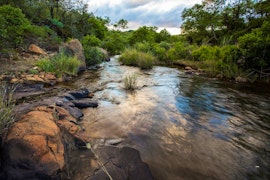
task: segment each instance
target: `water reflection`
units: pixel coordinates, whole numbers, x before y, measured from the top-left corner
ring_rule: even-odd
[[[88,72],[82,77],[73,82],[72,86],[79,87],[85,87],[96,91],[95,96],[99,101],[99,109],[86,109],[83,124],[90,138],[125,138],[127,145],[136,147],[141,153],[143,160],[147,162],[157,179],[248,179],[252,178],[265,179],[270,179],[270,169],[269,165],[270,159],[270,98],[266,91],[254,92],[252,88],[244,88],[240,85],[220,82],[206,78],[189,76],[174,68],[156,67],[149,71],[142,71],[133,67],[120,66],[114,58],[110,63],[105,64],[103,70],[92,72]],[[126,73],[138,73],[138,83],[139,89],[134,93],[126,92],[123,88],[122,80]]]

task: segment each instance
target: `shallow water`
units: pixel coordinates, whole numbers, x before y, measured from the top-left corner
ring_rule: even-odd
[[[116,56],[112,61],[104,64],[101,70],[87,72],[67,86],[74,88],[87,88],[95,92],[95,97],[99,102],[99,108],[84,110],[85,116],[82,124],[89,136],[94,139],[109,138],[125,138],[123,144],[134,147],[140,151],[143,161],[148,163],[156,179],[168,180],[175,179],[270,179],[270,96],[269,87],[261,87],[254,85],[247,85],[222,82],[208,78],[186,75],[178,69],[159,66],[147,71],[142,71],[137,68],[118,65]],[[133,93],[125,91],[122,80],[128,74],[137,73],[138,89]]]

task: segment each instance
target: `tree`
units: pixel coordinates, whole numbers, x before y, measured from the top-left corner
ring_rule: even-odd
[[[208,36],[207,43],[211,42],[215,44],[219,41],[219,38],[216,32],[222,29],[221,17],[220,12],[222,11],[224,4],[224,0],[205,0],[200,4],[195,4],[192,8],[186,9],[185,8],[182,14],[183,22],[183,23],[181,27],[184,33],[189,34],[193,34],[191,35],[197,36],[198,40],[196,40],[196,43],[202,43],[203,39]]]
[[[132,45],[136,43],[137,42],[155,42],[155,37],[157,33],[157,31],[156,33],[157,27],[150,27],[145,26],[141,27],[137,30],[132,33],[132,35],[129,40],[130,44],[132,44]]]
[[[128,25],[128,21],[124,19],[120,19],[118,22],[113,25],[113,27],[119,30],[121,29],[124,30],[128,28],[127,23]]]

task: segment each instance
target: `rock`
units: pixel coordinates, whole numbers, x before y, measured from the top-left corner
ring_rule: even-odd
[[[4,143],[4,156],[5,166],[4,168],[6,172],[12,174],[8,174],[9,178],[7,179],[12,179],[9,177],[14,177],[14,174],[20,174],[17,172],[22,172],[26,173],[27,177],[34,177],[32,176],[37,174],[27,174],[32,172],[31,171],[27,172],[28,169],[34,171],[39,172],[44,175],[52,177],[57,175],[60,170],[63,169],[65,161],[64,158],[64,147],[62,141],[61,142],[60,130],[54,121],[55,118],[53,116],[45,107],[41,107],[40,109],[32,111],[23,116],[21,120],[15,123],[10,129],[6,139]],[[19,176],[15,175],[16,178],[12,178],[14,179],[24,179]],[[11,172],[8,170],[12,169]]]
[[[189,71],[193,71],[193,68],[192,68],[188,66],[187,67],[186,65],[185,70]]]
[[[64,45],[60,50],[61,51],[63,51],[66,55],[71,56],[75,56],[81,61],[81,65],[78,71],[78,72],[86,70],[85,55],[84,57],[83,47],[79,40],[78,39],[74,39],[69,42],[65,44]]]
[[[73,100],[71,101],[75,106],[76,107],[80,109],[91,107],[94,108],[98,107],[98,103],[96,102],[92,102],[91,100],[84,98],[86,99]]]
[[[78,99],[87,98],[89,93],[88,89],[81,89],[81,90],[69,92],[69,94],[73,96],[74,97],[76,98],[74,99]]]
[[[62,107],[68,111],[73,117],[79,120],[84,116],[83,112],[79,109],[76,107],[72,107],[65,104],[62,106]]]
[[[12,78],[14,79],[11,79],[10,83],[15,84],[20,82],[20,80],[16,78]]]
[[[239,77],[236,77],[235,81],[238,82],[244,83],[249,81],[248,80],[247,78],[238,76]]]
[[[45,55],[47,53],[45,51],[38,46],[34,44],[30,44],[29,48],[28,49],[30,52],[42,55]]]
[[[119,148],[111,146],[105,146],[97,149],[98,155],[113,179],[122,180],[130,179],[131,180],[138,180],[136,179],[145,180],[150,180],[154,179],[148,165],[141,160],[139,152],[135,149],[128,147]],[[108,177],[104,172],[102,169],[98,169],[95,174],[88,179],[89,180],[99,180],[108,179]]]
[[[72,95],[69,93],[65,93],[62,97],[68,100],[76,100],[76,98]],[[74,91],[74,93],[75,93],[75,92]]]
[[[123,142],[125,140],[123,138],[120,138],[116,139],[109,139],[105,141],[105,145],[117,145]]]
[[[98,47],[96,48],[104,55],[105,59],[105,61],[109,62],[110,60],[110,58],[108,53],[105,49]]]

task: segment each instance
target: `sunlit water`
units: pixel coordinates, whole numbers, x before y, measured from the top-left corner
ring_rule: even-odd
[[[266,87],[254,87],[254,85],[242,85],[217,81],[212,79],[187,75],[175,68],[161,67],[156,67],[148,71],[142,71],[137,68],[124,66],[120,66],[115,57],[112,61],[104,64],[103,69],[96,71],[88,71],[70,85],[75,88],[87,88],[95,92],[95,97],[99,102],[99,107],[95,109],[86,109],[83,125],[89,136],[94,139],[107,138],[125,138],[123,143],[139,150],[144,161],[148,163],[156,179],[168,180],[183,179],[270,179],[270,94]],[[122,80],[127,74],[137,73],[138,89],[133,93],[125,91]]]

